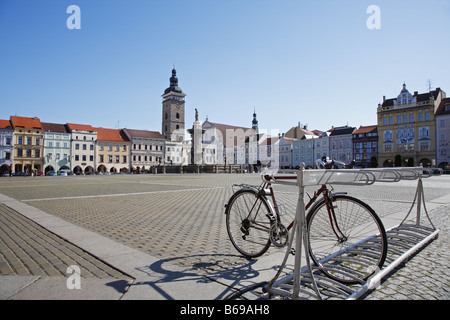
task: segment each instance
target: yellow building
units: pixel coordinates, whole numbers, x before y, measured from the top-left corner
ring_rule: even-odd
[[[404,83],[403,87],[399,95],[395,98],[389,99],[383,98],[383,103],[378,105],[377,111],[379,143],[379,164],[384,167],[393,166],[397,155],[400,155],[402,159],[402,166],[415,165],[432,166],[436,166],[436,138],[435,113],[440,102],[445,96],[445,92],[438,88],[429,92],[420,94],[416,91],[412,95],[407,89]]]
[[[39,118],[35,117],[34,118],[11,116],[10,118],[14,131],[14,152],[13,169],[14,173],[24,173],[30,175],[37,172],[41,172],[43,163],[42,164],[43,148],[43,129]]]

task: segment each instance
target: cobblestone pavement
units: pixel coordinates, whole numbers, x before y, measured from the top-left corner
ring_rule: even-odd
[[[229,241],[225,225],[224,205],[233,192],[232,185],[242,183],[260,185],[260,176],[255,174],[168,174],[162,175],[72,176],[66,177],[17,177],[0,179],[0,193],[20,201],[133,248],[143,251],[161,260],[193,269],[206,275],[230,272],[229,277],[235,276],[237,282],[240,266],[248,265],[248,260],[238,255]],[[25,273],[52,276],[65,275],[66,266],[72,264],[85,264],[93,277],[110,276],[120,278],[126,276],[117,271],[55,235],[47,232],[4,205],[0,205],[1,222],[0,249],[0,275]],[[366,296],[365,300],[436,299],[448,299],[449,278],[448,203],[430,210],[430,216],[440,232],[439,237],[414,256],[410,261],[396,269],[377,289]],[[337,191],[345,190],[369,203],[382,218],[388,216],[393,208],[407,212],[414,197],[416,181],[402,181],[395,184],[381,184],[363,188],[347,187],[336,188]],[[424,184],[427,201],[450,194],[450,176],[430,177]],[[292,220],[297,197],[295,187],[276,186],[277,195],[284,206],[283,222]],[[271,248],[268,254],[278,249]]]

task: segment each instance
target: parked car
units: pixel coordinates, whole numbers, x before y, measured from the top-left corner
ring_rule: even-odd
[[[49,176],[56,176],[57,175],[55,171],[50,171],[46,174]]]
[[[64,170],[59,170],[58,173],[59,176],[67,176],[71,174],[71,171],[70,170],[66,170],[62,169]]]
[[[40,171],[39,171],[35,174],[38,176],[44,176],[44,172]]]

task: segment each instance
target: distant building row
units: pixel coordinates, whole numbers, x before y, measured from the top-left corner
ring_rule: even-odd
[[[72,123],[60,124],[42,122],[37,118],[11,116],[9,120],[0,120],[0,174],[9,171],[16,173],[48,172],[66,169],[76,173],[111,172],[142,172],[161,165],[238,165],[250,171],[257,162],[271,161],[275,167],[294,168],[304,163],[308,166],[313,166],[316,159],[327,158],[339,160],[348,164],[354,160],[359,168],[370,166],[371,158],[375,156],[380,167],[393,166],[397,158],[401,157],[401,165],[413,165],[436,166],[450,170],[450,100],[440,88],[421,94],[417,92],[411,95],[404,84],[398,97],[390,99],[383,98],[383,103],[377,106],[377,125],[356,128],[350,126],[334,127],[327,131],[309,130],[304,126],[295,126],[285,133],[269,132],[260,129],[255,111],[251,128],[216,123],[207,120],[200,124],[197,109],[192,129],[185,129],[185,94],[178,85],[177,71],[173,68],[169,87],[163,92],[161,132],[144,130],[95,128],[89,125]],[[191,139],[184,139],[187,132],[191,135]]]
[[[95,128],[89,125],[75,124],[71,123],[61,124],[42,122],[36,117],[32,118],[11,116],[9,120],[0,120],[0,172],[11,171],[15,173],[23,173],[30,174],[41,171],[45,173],[66,169],[78,173],[111,172],[125,172],[146,170],[153,166],[161,164],[163,156],[164,140],[163,136],[157,132],[140,130]]]

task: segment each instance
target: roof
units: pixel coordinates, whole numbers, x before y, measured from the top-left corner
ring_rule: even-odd
[[[39,118],[38,117],[34,117],[32,118],[28,117],[10,116],[11,124],[12,124],[14,128],[18,128],[37,129],[42,129],[42,125]]]
[[[450,98],[445,98],[443,99],[442,99],[440,104],[436,111],[436,116],[443,115],[445,115],[450,114]]]
[[[129,129],[122,129],[125,131],[131,136],[129,137],[142,138],[148,138],[159,139],[164,140],[164,136],[160,133],[156,131],[141,130]]]
[[[83,131],[88,131],[95,132],[96,130],[96,129],[89,125],[76,124],[72,123],[67,123],[67,127],[72,131],[72,130]]]
[[[341,127],[335,127],[332,131],[330,135],[330,137],[333,136],[344,135],[348,134],[352,134],[355,129],[356,129],[355,127],[343,126]]]
[[[361,126],[356,130],[352,133],[355,134],[361,134],[368,133],[377,132],[377,125],[372,125],[370,126]]]
[[[116,141],[125,142],[129,142],[129,140],[126,136],[126,135],[122,130],[118,129],[97,128],[94,129],[97,131],[97,140]]]
[[[12,129],[12,126],[9,120],[0,120],[0,129]]]
[[[293,127],[289,130],[286,132],[285,136],[289,138],[300,139],[305,135],[315,135],[315,133],[304,128],[299,126],[294,126],[296,127]]]
[[[43,129],[46,132],[52,132],[67,133],[68,131],[65,125],[64,124],[60,124],[50,123],[41,122]]]
[[[415,91],[413,96],[417,99],[415,100],[418,102],[428,101],[432,95],[435,100],[438,98],[439,94],[442,90],[439,88],[434,89],[436,90],[432,90],[428,92],[419,94],[416,92]],[[394,104],[394,100],[397,100],[397,96],[396,98],[386,99],[383,101],[382,106],[383,107],[393,106]]]

